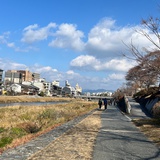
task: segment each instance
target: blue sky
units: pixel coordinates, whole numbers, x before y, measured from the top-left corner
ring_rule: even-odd
[[[145,38],[135,32],[135,29],[141,29],[142,27],[140,23],[142,19],[146,19],[150,16],[159,17],[160,11],[160,0],[22,0],[0,0],[0,68],[4,70],[16,69],[19,70],[27,69],[33,72],[41,73],[41,78],[46,78],[47,81],[60,80],[60,86],[64,86],[66,79],[74,87],[77,83],[84,89],[102,89],[115,90],[122,86],[125,82],[124,77],[129,68],[134,66],[135,62],[128,59],[122,56],[122,53],[129,54],[125,45],[123,44],[131,44],[131,38],[134,44],[140,48],[145,47],[153,47]]]

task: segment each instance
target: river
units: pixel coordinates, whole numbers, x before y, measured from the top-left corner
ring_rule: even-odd
[[[68,103],[66,102],[62,101],[64,102],[60,101],[62,102],[58,101],[60,102],[56,102],[50,101],[52,102],[22,102],[8,103],[0,103],[0,107],[15,106],[37,106],[44,105],[57,104]]]

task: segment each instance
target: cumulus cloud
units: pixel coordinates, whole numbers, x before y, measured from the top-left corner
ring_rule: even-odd
[[[57,30],[54,36],[55,36],[55,38],[51,43],[50,41],[49,46],[53,47],[66,48],[72,49],[75,50],[82,51],[84,47],[84,41],[83,43],[82,39],[84,36],[83,32],[79,30],[76,29],[76,25],[70,24],[64,23],[66,24],[62,24],[59,26],[59,30]]]
[[[124,72],[127,71],[127,70],[135,65],[135,62],[127,60],[128,59],[115,59],[117,58],[108,60],[106,59],[105,61],[100,59],[96,59],[95,57],[88,55],[82,55],[72,60],[70,63],[71,68],[82,70],[87,70],[104,71],[110,70],[115,71],[120,71]]]
[[[84,35],[84,32],[76,28],[79,28],[74,24],[65,23],[58,25],[52,22],[45,26],[41,27],[37,24],[30,25],[24,28],[23,32],[23,36],[21,39],[22,44],[19,45],[27,48],[23,49],[17,45],[18,41],[10,41],[10,32],[6,32],[0,35],[0,43],[19,52],[26,52],[30,50],[38,51],[42,48],[38,46],[39,50],[32,44],[35,42],[46,41],[50,47],[55,48],[69,49],[73,51],[71,57],[75,51],[80,51],[81,55],[73,59],[70,63],[70,71],[62,72],[49,66],[41,66],[37,64],[32,66],[28,66],[5,60],[0,60],[0,64],[2,69],[24,69],[29,68],[30,71],[40,73],[42,77],[46,78],[48,81],[57,80],[63,82],[68,79],[70,84],[80,83],[82,87],[88,88],[107,88],[111,85],[121,83],[124,79],[124,73],[130,68],[134,66],[136,63],[122,57],[122,53],[126,52],[127,49],[124,43],[128,45],[132,41],[134,45],[139,47],[140,49],[143,47],[153,48],[153,45],[142,35],[134,31],[144,29],[142,26],[126,26],[120,27],[116,25],[116,21],[108,18],[104,18],[97,23],[94,27],[90,29],[89,35]],[[150,35],[155,40],[155,36],[146,29],[144,31]],[[102,74],[99,78],[97,74],[99,72],[106,76],[102,79]],[[83,73],[91,73],[88,75],[83,77]],[[76,73],[78,69],[80,73]]]
[[[123,80],[125,78],[125,74],[120,74],[112,73],[114,74],[110,74],[108,77],[109,79],[114,80]]]
[[[71,67],[73,68],[80,69],[89,70],[93,70],[97,68],[99,65],[100,67],[100,61],[95,58],[95,57],[87,55],[82,55],[74,59],[70,62]]]
[[[145,47],[149,47],[149,48],[153,47],[153,46],[150,41],[147,40],[146,37],[145,37],[137,32],[135,31],[138,30],[142,30],[142,26],[130,26],[120,27],[116,26],[116,21],[111,19],[105,18],[104,18],[96,25],[91,29],[88,36],[88,40],[86,44],[86,50],[88,54],[93,55],[96,57],[102,58],[105,57],[112,57],[117,56],[122,54],[122,52],[126,52],[127,49],[124,43],[128,45],[131,43],[131,39],[133,43],[133,44],[138,45],[140,48]],[[155,38],[152,34],[148,34],[151,35],[155,40]],[[147,30],[145,31],[149,33]]]
[[[4,71],[9,70],[15,70],[24,69],[24,71],[27,67],[25,64],[17,63],[7,59],[4,59],[0,58],[0,63],[1,69],[6,70]]]
[[[40,28],[38,25],[39,24],[30,25],[25,28],[24,27],[23,34],[23,39],[22,37],[21,41],[27,43],[32,43],[38,41],[44,40],[48,38],[47,37],[51,35],[52,33],[49,31],[53,28],[56,28],[56,24],[54,23],[50,23],[45,27]]]

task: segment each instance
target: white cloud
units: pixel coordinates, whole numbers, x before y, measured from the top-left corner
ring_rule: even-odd
[[[16,45],[12,42],[13,43],[8,43],[7,46],[11,48],[14,48],[15,46]]]
[[[48,38],[47,37],[51,35],[50,31],[52,28],[56,28],[56,24],[54,23],[49,23],[46,27],[38,28],[40,27],[36,24],[28,26],[29,27],[24,28],[23,33],[23,39],[22,37],[21,41],[27,43],[32,43],[38,41],[44,40]]]
[[[77,30],[75,25],[71,24],[62,24],[59,26],[59,30],[57,30],[54,36],[55,36],[55,39],[48,45],[52,47],[67,48],[75,50],[82,51],[84,47],[84,44],[82,40],[81,40],[84,36],[83,32],[82,32],[79,30]]]
[[[118,74],[114,73],[108,76],[108,78],[112,80],[124,80],[125,76],[124,74]]]
[[[65,49],[69,49],[75,51],[82,51],[83,55],[78,56],[70,62],[71,69],[66,72],[62,72],[55,69],[50,66],[41,66],[37,64],[28,67],[30,71],[39,73],[49,81],[55,80],[59,80],[64,83],[68,78],[70,84],[78,83],[82,86],[86,88],[106,88],[118,85],[124,80],[124,73],[130,68],[134,66],[136,63],[122,57],[122,52],[126,52],[127,50],[126,46],[122,43],[129,44],[132,42],[141,49],[143,47],[147,47],[152,48],[153,46],[144,36],[137,33],[135,29],[141,30],[143,26],[128,26],[120,27],[116,26],[116,20],[104,18],[96,25],[92,28],[86,37],[85,36],[83,31],[78,30],[76,25],[72,24],[64,23],[58,26],[54,23],[50,23],[42,28],[37,24],[30,25],[23,29],[23,36],[21,40],[22,44],[18,44],[26,49],[22,49],[21,47],[17,47],[18,40],[14,41],[9,41],[11,32],[6,32],[0,36],[0,44],[6,45],[8,47],[20,52],[26,52],[30,50],[38,51],[42,48],[38,46],[39,50],[33,45],[31,46],[27,44],[27,48],[25,43],[31,43],[46,40],[50,47],[56,47]],[[27,67],[26,65],[13,62],[5,60],[0,60],[0,64],[2,69],[26,69]],[[83,71],[87,71],[88,75],[84,76],[79,73],[77,73],[76,69],[83,74]],[[144,30],[152,37],[155,38],[148,30]],[[103,73],[104,76],[98,77],[97,73]],[[83,40],[84,36],[87,39],[85,43]],[[46,48],[46,53],[48,51]]]
[[[99,67],[103,70],[110,70],[121,71],[125,72],[129,70],[129,69],[135,65],[135,62],[134,61],[130,61],[126,59],[111,59],[110,61],[103,63],[101,67]]]
[[[135,65],[135,63],[134,61],[130,61],[126,59],[113,59],[109,60],[105,59],[106,60],[96,59],[95,57],[87,55],[82,55],[74,59],[70,62],[71,67],[75,69],[83,70],[87,70],[104,71],[110,71],[108,70],[116,71],[120,71],[124,72],[129,71],[127,70]]]
[[[140,49],[143,47],[149,48],[153,47],[153,46],[150,41],[149,41],[142,35],[136,32],[136,30],[141,30],[142,28],[142,26],[131,26],[120,27],[116,26],[115,22],[117,22],[115,20],[104,18],[95,26],[91,29],[89,34],[88,36],[88,40],[86,44],[86,50],[88,54],[93,55],[96,57],[102,58],[111,57],[120,56],[123,54],[121,53],[127,52],[127,48],[124,44],[124,43],[128,45],[131,44],[131,39],[133,43],[136,47],[138,45]],[[153,39],[155,39],[155,37],[154,36],[150,34]],[[145,31],[149,33],[147,30]]]
[[[70,70],[66,72],[68,75],[72,75],[76,73],[75,72],[71,70]]]
[[[4,71],[9,70],[17,70],[24,69],[24,70],[28,67],[26,65],[14,62],[10,60],[6,59],[4,59],[0,58],[0,63],[1,69],[6,70]]]
[[[92,70],[99,66],[100,65],[100,61],[95,58],[95,57],[87,55],[82,55],[72,60],[70,64],[71,66],[71,67],[79,69]]]
[[[96,76],[84,76],[77,73],[72,70],[68,70],[67,72],[62,72],[55,69],[50,66],[42,66],[38,64],[34,64],[33,66],[27,66],[23,64],[13,62],[9,60],[1,59],[0,58],[0,63],[1,69],[6,70],[4,71],[11,70],[24,70],[28,69],[29,71],[39,73],[41,76],[41,78],[45,78],[48,82],[52,82],[54,80],[59,80],[60,82],[60,86],[62,86],[62,88],[65,84],[65,81],[68,80],[71,85],[71,86],[76,87],[74,86],[78,83],[82,88],[91,89],[105,88],[112,89],[114,90],[113,86],[116,86],[121,84],[122,82],[121,75],[115,75],[117,74],[110,75],[106,78],[101,78],[95,75]],[[115,85],[112,85],[113,84]]]

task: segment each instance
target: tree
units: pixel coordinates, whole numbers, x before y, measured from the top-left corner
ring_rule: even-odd
[[[149,17],[147,20],[142,19],[141,23],[144,27],[143,29],[137,30],[135,31],[138,33],[142,35],[148,39],[155,47],[152,51],[149,51],[146,47],[142,47],[144,48],[140,50],[132,43],[132,40],[130,45],[126,45],[127,47],[130,51],[134,58],[131,59],[137,60],[136,61],[138,65],[130,69],[127,73],[126,77],[125,77],[127,81],[129,81],[133,83],[142,87],[142,86],[146,85],[147,89],[151,84],[154,84],[159,78],[160,80],[160,33],[160,19],[158,18]],[[125,54],[123,55],[127,57],[128,58],[130,58],[125,55]]]
[[[141,24],[150,31],[151,34],[152,33],[157,39],[157,41],[156,41],[151,37],[149,33],[144,30],[143,29],[138,31],[137,32],[141,34],[147,38],[157,49],[155,50],[160,50],[160,33],[159,35],[160,27],[160,19],[158,18],[153,18],[152,16],[147,19],[148,20],[142,19]]]
[[[150,71],[150,68],[145,67],[144,64],[140,64],[130,69],[127,73],[125,77],[125,79],[131,83],[135,86],[135,89],[140,88],[149,88],[150,86],[151,85],[155,83],[157,79],[157,74],[156,76],[155,72]]]

